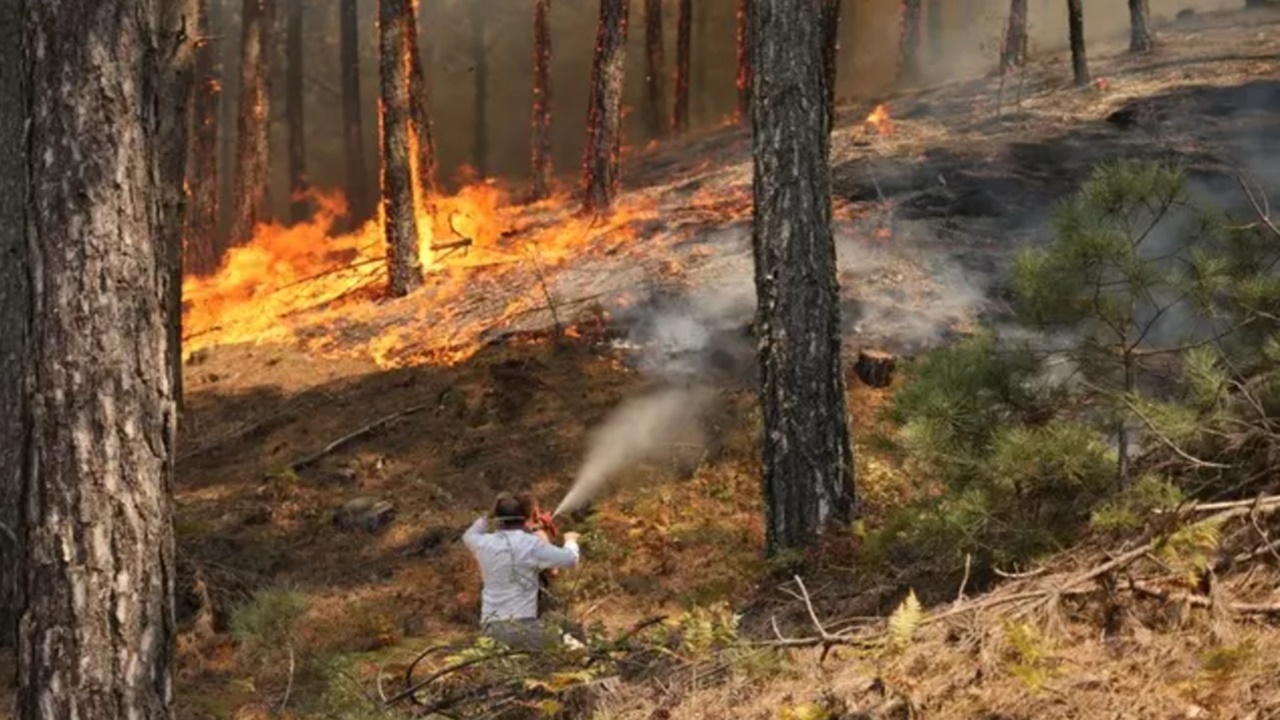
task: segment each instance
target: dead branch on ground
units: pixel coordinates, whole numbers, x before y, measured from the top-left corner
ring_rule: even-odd
[[[395,421],[419,412],[430,406],[424,403],[382,417],[329,443],[319,451],[295,461],[289,466],[292,471],[296,472],[311,465],[351,442],[373,433]]]

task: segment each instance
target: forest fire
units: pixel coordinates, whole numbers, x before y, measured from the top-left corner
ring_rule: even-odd
[[[874,130],[876,134],[883,136],[892,135],[894,128],[887,106],[882,103],[876,106],[867,116],[864,123],[869,129]]]

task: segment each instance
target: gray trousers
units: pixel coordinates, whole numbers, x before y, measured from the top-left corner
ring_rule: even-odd
[[[553,625],[536,618],[494,621],[483,624],[482,633],[514,650],[535,652],[549,649],[561,644],[561,630]]]

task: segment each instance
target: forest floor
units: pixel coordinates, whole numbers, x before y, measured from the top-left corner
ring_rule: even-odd
[[[626,203],[645,198],[651,211],[607,244],[516,274],[466,276],[475,298],[449,305],[431,289],[398,303],[351,302],[291,318],[292,338],[222,345],[213,337],[189,354],[176,498],[181,641],[177,695],[182,720],[267,716],[261,692],[247,681],[229,626],[234,610],[266,587],[292,588],[308,600],[300,642],[342,661],[363,681],[388,657],[475,632],[480,578],[457,536],[501,491],[532,490],[553,507],[573,480],[595,427],[621,402],[684,376],[709,379],[697,358],[722,352],[699,447],[634,469],[577,529],[585,531],[583,567],[562,580],[576,617],[619,629],[646,617],[726,602],[735,608],[804,608],[769,580],[774,568],[759,556],[763,538],[751,348],[738,331],[750,322],[753,297],[749,232],[750,152],[745,132],[729,127],[629,156]],[[1073,89],[1067,55],[1043,58],[1005,79],[983,78],[887,97],[892,132],[864,123],[871,104],[844,106],[833,139],[833,191],[849,351],[880,347],[906,356],[951,340],[1000,310],[1004,270],[1013,250],[1047,238],[1048,210],[1101,160],[1116,157],[1177,158],[1186,163],[1198,191],[1224,203],[1239,203],[1235,177],[1245,171],[1280,195],[1280,13],[1197,17],[1158,28],[1162,44],[1151,54],[1129,57],[1120,43],[1091,47],[1095,85]],[[1211,622],[1152,633],[1142,623],[1119,640],[1105,638],[1089,613],[1066,613],[1058,637],[1044,643],[1043,678],[937,636],[884,663],[839,650],[820,664],[814,650],[795,651],[784,668],[757,670],[667,693],[621,689],[608,707],[610,718],[778,717],[780,709],[834,694],[859,702],[878,677],[930,718],[1280,718],[1280,656],[1264,650],[1227,662],[1209,654]],[[850,372],[849,390],[863,521],[872,525],[920,491],[869,446],[889,391],[863,387]],[[854,573],[829,569],[810,583],[822,587],[822,611],[884,616],[903,600],[907,581],[871,587]],[[395,518],[377,532],[344,529],[333,521],[339,507],[362,496],[393,503]],[[1239,647],[1280,647],[1275,626],[1244,624],[1234,630]],[[446,364],[402,340],[413,334],[469,349]],[[928,605],[955,598],[959,577],[915,590]],[[365,342],[394,325],[400,339],[394,363]],[[408,413],[312,460],[327,444],[380,419]],[[191,629],[201,607],[213,609],[212,634]]]

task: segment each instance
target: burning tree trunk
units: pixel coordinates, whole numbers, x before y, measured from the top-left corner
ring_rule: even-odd
[[[27,245],[29,252],[31,353],[26,375],[30,404],[26,411],[23,538],[27,602],[20,629],[18,712],[19,718],[171,718],[175,630],[173,596],[174,546],[171,519],[172,457],[176,422],[165,313],[167,211],[159,183],[168,179],[161,129],[165,123],[167,74],[157,63],[172,39],[160,37],[156,4],[148,0],[102,0],[70,8],[59,0],[26,0],[25,11],[26,47],[44,49],[27,57],[31,126],[28,142]]]
[[[272,15],[271,0],[244,0],[242,11],[242,40],[240,100],[233,196],[233,211],[230,236],[231,246],[242,245],[250,239],[257,224],[264,220],[270,176],[269,136],[270,96],[267,86],[267,54],[272,45]]]
[[[663,0],[645,0],[646,82],[645,114],[646,124],[651,137],[664,137],[667,133],[667,117],[665,109],[666,92],[662,5]]]
[[[1082,0],[1067,0],[1073,73],[1076,86],[1083,87],[1089,84],[1090,78],[1087,61],[1083,16]]]
[[[676,133],[688,132],[689,127],[690,79],[692,19],[692,0],[679,0],[677,26],[677,52],[676,85],[673,120],[672,125]]]
[[[413,194],[413,184],[410,148],[410,115],[407,26],[411,0],[380,0],[379,33],[382,145],[382,189],[389,278],[388,293],[394,297],[402,297],[422,285],[422,269],[419,257],[418,240]]]
[[[408,46],[408,57],[410,77],[410,101],[417,181],[419,191],[423,197],[429,197],[437,193],[437,166],[433,127],[430,112],[430,98],[426,73],[419,47],[418,21],[419,17],[417,0],[411,0],[407,5],[405,42]]]
[[[0,647],[15,647],[17,622],[22,605],[21,554],[16,535],[20,532],[23,456],[25,430],[23,422],[25,393],[23,379],[28,347],[28,316],[29,302],[27,250],[24,232],[26,189],[25,125],[27,117],[25,78],[18,69],[23,67],[22,38],[22,5],[18,3],[0,3],[0,98],[6,98],[0,104],[0,522],[13,534],[0,534]]]
[[[368,216],[370,205],[368,176],[363,140],[364,134],[360,82],[359,41],[359,23],[356,0],[340,0],[340,62],[341,66],[344,142],[347,186],[352,220],[358,220]]]
[[[486,36],[486,22],[489,11],[483,2],[472,2],[470,6],[471,50],[474,78],[473,111],[474,144],[473,149],[475,169],[482,178],[488,175],[487,161],[488,154],[487,107],[488,83],[488,62]]]
[[[753,244],[758,305],[756,318],[761,378],[760,402],[764,420],[763,445],[764,489],[767,513],[767,545],[770,553],[810,544],[828,525],[850,521],[854,505],[852,464],[841,357],[840,311],[832,230],[827,128],[824,113],[824,69],[819,5],[791,0],[755,0],[752,19],[754,80],[753,106],[754,194]]]
[[[296,224],[305,220],[307,213],[307,203],[305,197],[307,192],[303,97],[303,36],[304,0],[289,0],[286,36],[286,122],[288,129],[288,155],[290,190],[290,218]]]
[[[906,83],[916,83],[920,78],[920,43],[922,19],[922,0],[902,0],[901,14],[900,68],[899,81]]]
[[[216,267],[218,258],[217,243],[219,184],[218,159],[218,122],[221,86],[216,70],[216,45],[212,40],[212,28],[207,0],[199,0],[197,23],[198,40],[195,55],[195,78],[191,151],[187,161],[186,183],[189,193],[184,232],[184,264],[188,270],[197,274],[211,273]]]
[[[1128,4],[1131,24],[1131,31],[1129,52],[1134,53],[1141,53],[1151,51],[1154,47],[1154,39],[1149,29],[1149,5],[1147,0],[1128,0]]]
[[[1027,26],[1028,4],[1027,0],[1011,0],[1005,35],[1001,50],[1001,71],[1023,66],[1026,62],[1027,52]]]
[[[585,213],[598,213],[608,210],[612,205],[619,185],[621,137],[621,104],[624,76],[629,0],[600,0],[600,12],[588,110],[586,141],[583,156],[583,208]]]
[[[533,200],[545,199],[550,193],[553,172],[551,135],[552,119],[552,89],[550,69],[551,64],[552,42],[550,26],[550,0],[534,0],[534,46],[531,167],[532,190],[531,195]]]
[[[821,23],[826,116],[828,124],[828,134],[835,127],[835,95],[837,77],[841,0],[822,0]]]
[[[736,81],[738,96],[737,114],[739,123],[748,125],[751,121],[751,96],[753,83],[752,72],[752,31],[751,12],[753,0],[738,0],[737,9],[736,59],[737,66]]]

